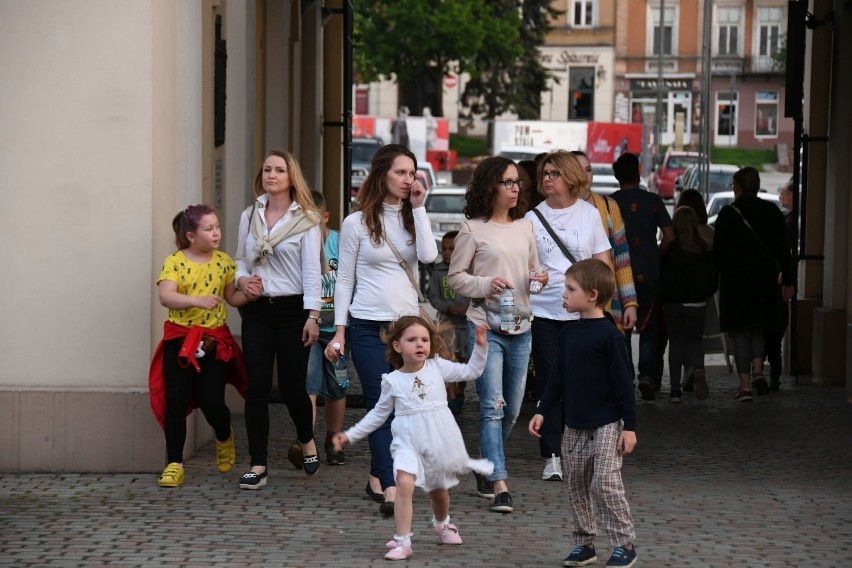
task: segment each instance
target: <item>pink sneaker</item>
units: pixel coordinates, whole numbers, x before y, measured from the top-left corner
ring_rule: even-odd
[[[462,544],[462,540],[459,534],[457,527],[453,524],[449,523],[433,526],[434,531],[438,534],[443,544],[455,545]]]
[[[410,544],[406,545],[393,540],[392,540],[385,544],[389,551],[384,556],[385,559],[390,560],[404,560],[411,557],[414,553]]]

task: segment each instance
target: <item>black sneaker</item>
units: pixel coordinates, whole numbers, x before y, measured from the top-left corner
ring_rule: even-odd
[[[756,391],[759,396],[763,396],[769,394],[770,388],[769,384],[766,380],[762,374],[756,374],[752,382],[752,390]]]
[[[640,377],[638,385],[638,388],[641,394],[641,399],[645,401],[655,401],[654,386],[652,380],[648,377]]]
[[[675,403],[679,403],[681,402],[682,396],[681,391],[671,391],[670,394],[670,402]]]
[[[494,512],[507,513],[513,512],[513,504],[511,496],[507,490],[496,495],[492,504],[489,509]]]
[[[240,489],[257,490],[266,485],[268,477],[268,472],[266,471],[259,474],[252,472],[247,473],[241,476],[239,483]]]
[[[595,548],[591,545],[582,545],[574,548],[570,555],[564,559],[563,565],[570,567],[582,566],[594,563],[597,559]]]
[[[606,567],[629,568],[633,566],[636,562],[637,557],[635,547],[627,548],[622,546],[614,549],[612,555],[605,565]]]
[[[326,453],[326,462],[330,465],[345,465],[345,455],[343,450],[337,451],[334,450],[334,445],[330,441],[326,441],[324,445]]]
[[[476,492],[481,497],[491,499],[495,498],[493,486],[493,482],[487,480],[486,476],[480,474],[474,471],[474,475],[476,480]]]

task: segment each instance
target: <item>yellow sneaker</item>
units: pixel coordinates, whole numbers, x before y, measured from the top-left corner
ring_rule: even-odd
[[[224,442],[216,441],[216,462],[217,468],[220,473],[226,473],[231,471],[235,463],[235,441],[233,429],[231,429],[231,434],[228,440]]]
[[[158,480],[158,486],[168,488],[180,487],[184,482],[184,468],[180,463],[173,462],[168,464],[161,474]]]

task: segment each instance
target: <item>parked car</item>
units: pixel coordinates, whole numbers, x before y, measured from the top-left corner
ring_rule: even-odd
[[[699,163],[701,157],[699,153],[695,152],[668,150],[659,166],[655,170],[651,176],[650,181],[650,190],[659,194],[662,199],[673,199],[675,195],[674,190],[674,183],[676,178],[681,175],[688,166]]]
[[[727,191],[731,189],[733,180],[733,176],[740,168],[739,166],[723,164],[709,164],[709,185],[707,193],[711,195],[723,191]],[[699,191],[703,196],[705,192],[701,185],[700,164],[693,164],[686,168],[683,174],[675,180],[675,191],[678,196],[683,189],[693,189]]]
[[[620,189],[620,185],[613,172],[612,165],[604,163],[592,163],[593,181],[591,188],[592,192],[602,195],[609,195]]]
[[[544,147],[528,146],[503,146],[497,155],[511,159],[517,163],[523,160],[534,160],[536,156],[542,153],[548,153],[552,150]]]
[[[727,205],[733,203],[735,196],[733,191],[722,191],[712,194],[707,205],[708,225],[715,226],[715,222],[718,215],[722,208]],[[781,205],[778,194],[770,193],[765,190],[760,190],[758,197],[774,204],[786,215],[787,210]]]
[[[374,155],[384,144],[383,139],[376,137],[364,137],[352,139],[351,184],[352,196],[354,196],[369,173],[371,162]]]
[[[430,162],[420,162],[417,166],[418,171],[416,175],[427,190],[429,190],[435,187],[440,183],[437,178],[433,167]]]
[[[430,221],[432,232],[439,244],[441,239],[446,232],[458,229],[465,218],[463,211],[466,202],[465,198],[466,188],[462,186],[441,185],[436,187],[429,192],[424,205]]]

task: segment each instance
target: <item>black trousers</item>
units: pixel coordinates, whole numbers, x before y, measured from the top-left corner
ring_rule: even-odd
[[[269,402],[272,385],[274,366],[277,362],[278,387],[296,428],[298,442],[306,443],[313,439],[312,406],[306,390],[306,374],[310,348],[303,345],[302,334],[308,313],[303,307],[303,297],[299,295],[275,298],[271,301],[263,297],[244,306],[242,313],[242,341],[248,379],[248,389],[245,404],[245,418],[250,457],[250,465],[267,466],[269,433]]]
[[[186,437],[186,412],[194,393],[197,397],[199,406],[207,421],[214,430],[217,440],[224,441],[230,437],[230,412],[225,403],[224,395],[228,362],[215,360],[215,347],[198,360],[201,372],[197,372],[193,366],[181,367],[176,359],[184,341],[183,337],[165,342],[163,364],[166,404],[164,423],[168,463],[183,463],[182,452]]]
[[[540,400],[546,389],[547,383],[554,365],[559,347],[558,340],[560,330],[567,325],[575,324],[578,320],[553,320],[539,317],[535,317],[531,322],[532,340],[531,354],[535,370],[535,388],[536,400]],[[539,441],[541,457],[548,458],[552,455],[561,456],[561,448],[562,434],[565,426],[563,405],[561,401],[545,415],[540,431],[541,437]]]

